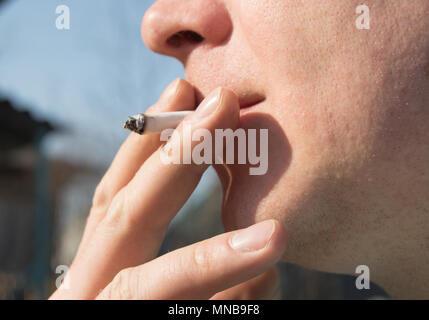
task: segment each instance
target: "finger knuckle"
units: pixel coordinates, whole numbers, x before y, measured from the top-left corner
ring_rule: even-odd
[[[95,208],[103,208],[107,206],[108,200],[109,197],[108,197],[106,189],[103,182],[100,182],[97,186],[95,190],[92,202],[92,207]]]
[[[125,195],[123,192],[119,192],[113,199],[107,211],[107,213],[104,219],[104,223],[108,224],[109,225],[119,226],[123,222],[124,218],[124,212],[126,212],[126,202]]]
[[[199,244],[194,247],[192,254],[192,261],[195,267],[196,267],[196,271],[201,275],[205,274],[210,273],[213,258],[211,253],[208,249],[204,244]]]
[[[135,229],[137,225],[141,222],[141,210],[136,211],[135,209],[133,210],[126,188],[124,188],[114,197],[110,205],[104,218],[104,224],[110,227],[114,227],[118,231],[122,231],[127,233],[131,230]]]
[[[130,277],[131,273],[127,270],[121,270],[115,277],[109,286],[109,291],[108,289],[106,296],[110,299],[129,300],[133,298],[132,294]]]

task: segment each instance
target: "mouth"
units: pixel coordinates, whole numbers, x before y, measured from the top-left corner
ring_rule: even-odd
[[[237,93],[236,91],[237,97],[238,95],[240,109],[241,113],[245,112],[250,111],[251,108],[256,106],[265,101],[266,99],[267,98],[263,95],[258,93]],[[204,99],[205,98],[201,95],[197,95],[197,105],[199,105]]]
[[[248,109],[253,107],[263,102],[266,98],[262,95],[255,93],[256,94],[243,95],[239,95],[239,101],[240,109]]]

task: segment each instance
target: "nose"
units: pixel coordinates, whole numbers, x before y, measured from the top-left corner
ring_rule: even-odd
[[[143,40],[148,47],[153,51],[162,54],[174,57],[184,62],[188,54],[196,48],[203,45],[217,46],[227,41],[232,31],[232,23],[228,12],[224,4],[219,0],[158,0],[145,14],[142,23],[141,31]]]

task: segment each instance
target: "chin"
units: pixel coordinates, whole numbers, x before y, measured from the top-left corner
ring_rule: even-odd
[[[244,228],[267,219],[276,219],[285,226],[287,237],[287,248],[281,260],[311,269],[328,272],[344,272],[349,266],[342,266],[343,262],[335,259],[337,253],[329,248],[338,248],[337,215],[334,208],[324,202],[330,189],[326,186],[315,187],[315,181],[302,173],[299,167],[289,163],[290,153],[287,148],[273,149],[277,155],[272,155],[269,169],[267,174],[259,176],[250,176],[248,165],[215,166],[224,191],[224,200],[222,210],[222,221],[225,231],[229,231]],[[339,212],[339,216],[344,216],[344,212]],[[339,194],[335,191],[330,194]],[[281,149],[286,154],[280,153]]]

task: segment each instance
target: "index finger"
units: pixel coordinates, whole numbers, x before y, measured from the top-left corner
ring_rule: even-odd
[[[76,282],[72,284],[74,293],[86,299],[94,297],[100,289],[105,287],[121,269],[141,264],[155,258],[162,242],[169,223],[187,200],[197,185],[208,164],[163,163],[160,156],[164,149],[160,148],[151,155],[139,169],[132,180],[115,196],[107,213],[97,227],[87,246],[80,257],[73,262],[69,272],[73,272]],[[192,129],[203,129],[210,133],[214,133],[217,128],[225,128],[235,129],[239,121],[239,106],[237,97],[232,91],[225,89],[215,91],[204,100],[192,116],[188,123],[192,123]],[[166,145],[181,146],[184,138],[180,133],[170,139]],[[184,126],[180,125],[176,132],[184,132]],[[192,140],[191,147],[198,145],[197,141]],[[182,152],[174,146],[175,152]]]
[[[84,235],[80,247],[85,246],[96,227],[105,214],[113,198],[134,176],[146,159],[161,146],[160,135],[155,133],[149,135],[141,136],[132,132],[120,148],[108,170],[97,187],[94,196],[92,209],[86,225]],[[165,90],[156,104],[149,108],[149,111],[154,112],[182,111],[195,105],[195,94],[193,86],[185,80],[181,79],[176,79]]]

